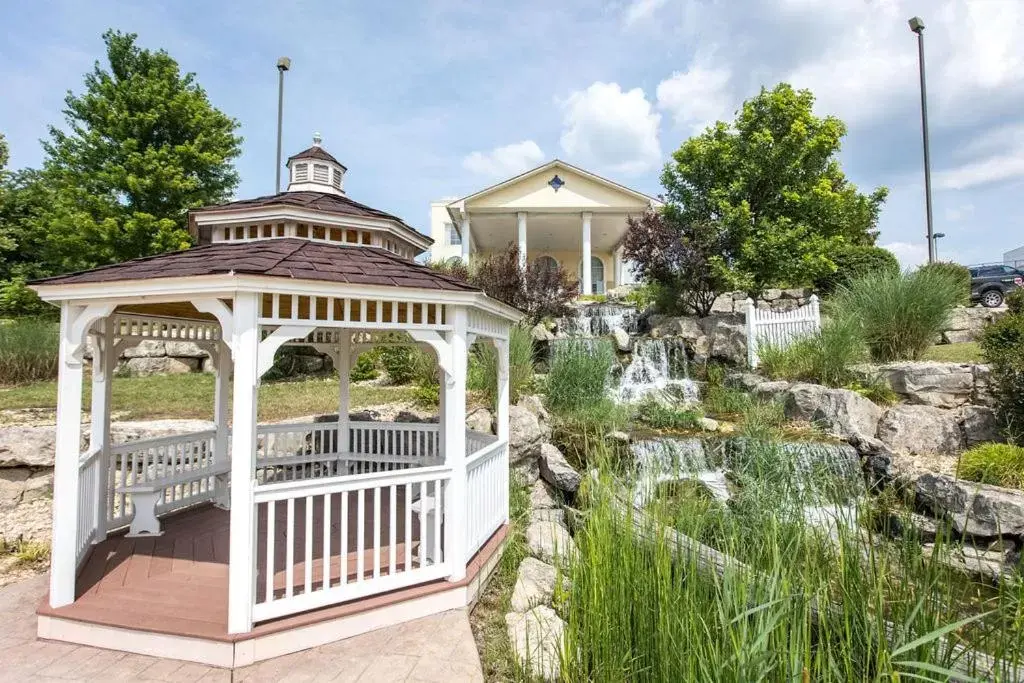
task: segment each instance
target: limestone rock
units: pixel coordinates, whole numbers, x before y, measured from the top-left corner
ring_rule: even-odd
[[[927,405],[942,408],[953,408],[970,402],[974,389],[974,378],[972,366],[967,364],[936,362],[919,362],[909,361],[882,365],[875,368],[875,372],[888,382],[892,389],[909,403]]]
[[[530,509],[553,509],[559,507],[559,503],[551,486],[545,481],[538,480],[531,486],[530,495]]]
[[[724,318],[705,319],[707,334],[709,338],[709,357],[726,361],[735,365],[742,365],[746,363],[747,357],[746,329],[744,323]]]
[[[166,348],[164,340],[150,340],[146,339],[139,342],[137,346],[126,348],[121,355],[124,358],[149,358],[162,357],[166,355]]]
[[[527,557],[521,562],[511,600],[511,607],[514,612],[523,613],[539,605],[545,604],[550,605],[556,585],[558,570],[553,566],[531,557]]]
[[[681,337],[692,342],[705,334],[697,319],[690,317],[680,317],[652,316],[651,321],[652,334],[657,329],[657,337]]]
[[[774,301],[780,299],[782,296],[782,290],[769,288],[763,291],[761,298],[765,301]]]
[[[114,422],[110,428],[111,443],[122,443],[130,441],[141,440],[215,429],[216,424],[211,421],[186,419],[166,419],[162,420]]]
[[[546,420],[550,417],[543,403],[542,399],[537,395],[527,394],[521,396],[518,402],[518,405],[528,410],[542,420]]]
[[[791,386],[783,395],[784,410],[787,417],[791,419],[808,421],[818,425],[832,436],[845,439],[853,437],[874,436],[882,411],[873,402],[857,393],[846,389],[833,389],[811,384],[799,383]]]
[[[0,470],[0,509],[13,507],[20,502],[26,486],[26,482],[31,474],[31,470],[27,468],[5,468]]]
[[[531,509],[529,516],[529,523],[542,522],[551,522],[566,526],[566,515],[565,510],[554,508],[543,508],[541,509]]]
[[[719,427],[719,422],[711,418],[705,417],[701,417],[698,422],[702,430],[710,432],[714,432],[718,431]]]
[[[129,358],[122,367],[131,374],[143,376],[157,374],[184,374],[199,370],[199,359],[193,358],[182,358],[141,356]]]
[[[539,479],[540,475],[539,462],[539,458],[535,457],[529,457],[514,465],[510,465],[510,470],[519,480],[521,484],[528,486],[533,486]]]
[[[616,442],[620,444],[627,445],[630,443],[630,436],[626,431],[616,430],[608,433],[604,437],[609,441]]]
[[[540,446],[550,435],[550,428],[543,424],[537,414],[521,404],[510,406],[509,415],[509,432],[510,460],[511,464],[517,464],[525,459],[539,455]]]
[[[0,428],[0,468],[23,467],[52,467],[54,463],[55,439],[55,426],[12,426]]]
[[[727,387],[739,389],[746,391],[751,391],[761,384],[767,382],[767,379],[753,372],[745,371],[737,371],[727,373],[724,379],[724,383]]]
[[[711,313],[731,313],[735,312],[734,304],[734,300],[731,294],[726,293],[718,295],[711,306]]]
[[[763,400],[773,400],[781,398],[792,386],[790,382],[784,381],[763,381],[752,388],[751,392],[754,396]]]
[[[478,408],[470,413],[466,418],[466,425],[468,429],[489,434],[492,432],[492,426],[493,418],[491,412],[485,408]]]
[[[196,343],[189,341],[164,341],[166,355],[176,357],[185,357],[204,358],[208,357],[207,352],[201,348]]]
[[[632,341],[628,333],[620,327],[615,327],[612,331],[612,336],[619,351],[626,352],[630,351],[632,348]]]
[[[963,449],[964,443],[957,412],[924,405],[896,405],[886,411],[878,424],[877,438],[892,449],[912,454],[953,454]]]
[[[555,335],[542,323],[539,323],[532,328],[531,329],[531,335],[534,340],[543,342],[555,339]]]
[[[551,444],[545,443],[540,446],[540,474],[545,481],[563,491],[574,493],[578,490],[581,480],[581,475],[567,461],[559,449]]]
[[[35,473],[27,480],[24,483],[24,489],[21,498],[21,503],[23,504],[47,498],[52,498],[53,480],[53,474],[52,470],[46,469]]]
[[[565,526],[554,522],[543,522],[539,521],[530,524],[526,533],[527,545],[531,555],[547,563],[564,563],[575,558],[578,552],[577,546]]]
[[[1024,492],[1016,490],[954,479],[947,475],[926,473],[915,479],[914,490],[918,506],[928,509],[937,517],[949,517],[958,533],[971,536],[991,537],[999,535],[1024,535]]]
[[[975,405],[964,405],[956,411],[959,424],[963,435],[965,448],[970,448],[978,444],[986,442],[1002,442],[1004,438],[1000,432],[1000,427],[996,412],[993,408]]]
[[[520,665],[528,674],[530,678],[538,678],[545,681],[556,681],[560,679],[563,638],[565,625],[552,608],[542,605],[534,608],[524,614],[514,613],[507,614],[505,618],[510,643],[514,654]]]

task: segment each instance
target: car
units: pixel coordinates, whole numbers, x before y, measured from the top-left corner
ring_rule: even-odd
[[[1024,286],[1024,272],[1011,266],[999,264],[973,266],[969,268],[971,275],[971,301],[992,309],[1001,306],[1009,293]]]

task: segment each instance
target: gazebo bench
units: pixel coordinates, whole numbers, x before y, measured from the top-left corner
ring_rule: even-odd
[[[162,534],[161,526],[156,513],[156,508],[163,499],[165,490],[172,487],[191,483],[207,477],[223,477],[226,485],[226,476],[230,471],[231,464],[229,459],[224,459],[190,470],[152,478],[145,481],[128,485],[122,485],[115,488],[116,493],[131,494],[134,513],[127,536],[131,537],[144,536],[158,536]]]

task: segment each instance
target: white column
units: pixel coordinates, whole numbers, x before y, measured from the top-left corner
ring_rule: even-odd
[[[527,216],[526,212],[517,212],[517,231],[518,241],[519,261],[520,269],[524,271],[528,262],[527,255]]]
[[[338,331],[340,337],[336,362],[339,380],[338,411],[338,418],[337,422],[338,434],[337,448],[339,452],[346,452],[350,451],[349,434],[350,388],[350,376],[352,359],[351,350],[351,334],[349,330],[343,329]]]
[[[468,215],[463,217],[461,224],[461,256],[463,263],[469,264],[470,252],[471,227]]]
[[[225,339],[217,343],[211,352],[211,360],[215,373],[214,418],[216,432],[214,444],[214,457],[217,462],[222,462],[231,458],[228,450],[229,440],[228,417],[232,361],[230,347]],[[215,483],[215,495],[219,506],[230,509],[229,482],[229,476],[217,476]]]
[[[244,633],[251,630],[255,583],[255,526],[253,497],[257,410],[259,332],[257,322],[259,293],[236,293],[233,307],[234,325],[234,343],[233,418],[231,456],[231,485],[228,607],[228,633]]]
[[[619,288],[623,283],[623,268],[622,247],[617,247],[613,253],[613,272],[614,286]]]
[[[95,498],[96,504],[94,525],[96,529],[96,542],[106,538],[107,484],[110,453],[109,435],[110,431],[110,413],[112,378],[117,359],[110,318],[100,322],[100,332],[94,335],[94,347],[92,371],[91,423],[90,432],[90,450],[100,449],[98,477],[97,475]]]
[[[582,218],[582,295],[588,295],[592,294],[591,268],[591,222],[592,214],[589,212],[583,212]]]
[[[55,608],[73,603],[75,598],[76,554],[79,501],[79,462],[80,452],[83,363],[75,354],[81,340],[75,339],[74,318],[84,313],[82,307],[64,302],[61,309],[55,455],[53,492],[53,528],[51,552],[50,605]]]
[[[461,306],[449,306],[453,329],[448,335],[451,358],[451,372],[444,396],[444,421],[443,426],[445,463],[452,469],[451,480],[446,489],[444,524],[445,532],[445,559],[449,562],[450,570],[449,581],[459,581],[465,577],[467,557],[466,526],[467,486],[465,431],[467,348],[467,310]]]

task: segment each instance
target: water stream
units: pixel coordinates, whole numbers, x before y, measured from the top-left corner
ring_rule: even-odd
[[[689,378],[689,369],[685,345],[683,339],[667,338],[657,339],[641,338],[635,342],[632,356],[628,364],[624,367],[613,396],[619,403],[632,403],[650,397],[660,400],[689,404],[699,401],[699,391],[695,382]]]

